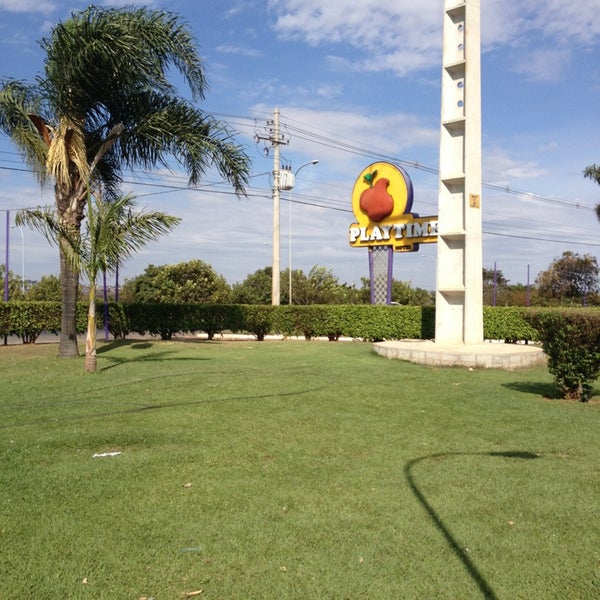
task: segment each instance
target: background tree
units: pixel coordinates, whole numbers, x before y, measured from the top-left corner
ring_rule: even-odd
[[[79,235],[89,191],[102,182],[104,197],[109,200],[118,196],[122,170],[134,167],[152,168],[157,165],[168,166],[168,158],[173,156],[188,173],[190,186],[196,184],[211,165],[242,194],[248,180],[249,158],[233,140],[230,131],[177,93],[167,75],[177,70],[189,88],[193,102],[202,99],[206,86],[204,70],[193,35],[177,16],[170,12],[145,9],[91,7],[83,11],[74,12],[68,20],[55,26],[41,45],[46,54],[44,72],[33,85],[8,79],[0,87],[0,129],[10,137],[27,162],[44,182],[54,184],[57,221],[71,239]],[[59,353],[62,357],[78,355],[76,337],[76,309],[78,274],[66,259],[67,249],[64,240],[59,240],[62,317]]]
[[[54,210],[40,210],[22,211],[17,214],[17,223],[30,225],[41,231],[50,242],[62,244],[69,265],[75,270],[86,274],[89,286],[85,365],[86,372],[95,372],[97,368],[96,343],[97,322],[96,317],[96,291],[98,275],[103,272],[114,272],[120,261],[126,259],[152,241],[171,230],[179,223],[180,219],[161,212],[146,212],[136,210],[133,197],[127,195],[109,203],[91,196],[88,200],[87,220],[84,234],[72,237],[55,218]]]
[[[511,306],[527,306],[529,300],[529,305],[532,306],[539,304],[538,295],[538,289],[534,286],[528,286],[524,284],[513,284],[508,286],[507,291],[507,297],[506,302],[503,302],[502,305]]]
[[[587,296],[598,292],[599,276],[599,269],[597,259],[589,253],[583,256],[566,250],[560,258],[555,259],[551,264],[548,269],[539,273],[536,280],[538,295],[540,299],[556,303],[585,303]]]
[[[54,275],[50,275],[48,276],[44,276],[38,281],[31,285],[31,286],[27,293],[27,300],[38,301],[54,301],[59,302],[61,299],[61,294],[60,281],[58,277]]]
[[[269,266],[258,270],[246,277],[243,282],[232,285],[231,302],[235,304],[266,305],[271,304],[272,298],[272,267]],[[287,289],[286,282],[282,281],[281,290]],[[286,302],[282,300],[282,305]]]
[[[391,301],[403,305],[413,305],[426,306],[434,304],[435,300],[433,293],[421,288],[413,288],[409,282],[393,279],[392,284]],[[371,300],[370,279],[362,276],[361,281],[362,286],[360,290],[362,303],[369,304]]]
[[[9,268],[8,275],[8,300],[23,300],[25,296],[22,289],[22,282],[21,278],[17,276]],[[3,263],[0,267],[0,287],[1,285],[0,299],[4,301],[5,272],[5,266]]]
[[[231,290],[224,277],[216,272],[210,265],[197,259],[191,261],[170,265],[157,266],[149,265],[145,270],[143,274],[126,281],[120,293],[120,299],[124,301],[147,303],[229,303]]]
[[[307,277],[301,269],[292,270],[292,304],[356,304],[361,302],[360,291],[353,286],[339,283],[338,279],[331,271],[324,267],[314,266]],[[272,267],[268,266],[247,276],[243,282],[233,285],[231,299],[232,303],[251,304],[271,304],[272,280]],[[281,305],[289,304],[289,268],[281,273]]]
[[[492,306],[495,298],[496,305],[500,306],[510,304],[509,280],[506,279],[501,269],[491,269],[483,268],[482,272],[483,294],[483,303]]]
[[[300,270],[292,271],[292,300],[293,304],[303,305],[314,304],[344,304],[348,298],[344,287],[330,269],[322,266],[314,265],[307,276]],[[287,283],[289,274],[287,271],[282,274],[282,289],[287,290],[289,286]],[[287,297],[282,297],[282,304],[288,302]]]

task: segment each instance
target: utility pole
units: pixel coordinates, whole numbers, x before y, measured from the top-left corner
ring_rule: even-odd
[[[274,114],[272,143],[274,150],[273,181],[273,226],[272,255],[272,305],[280,305],[280,152],[279,109],[275,108]]]
[[[273,199],[273,229],[272,252],[272,305],[280,305],[280,148],[281,144],[287,144],[280,132],[280,117],[279,108],[275,108],[273,121],[268,121],[268,132],[266,135],[256,134],[256,141],[262,140],[270,142],[274,150],[273,179],[272,197]]]

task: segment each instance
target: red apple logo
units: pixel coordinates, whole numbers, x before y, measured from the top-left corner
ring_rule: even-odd
[[[390,215],[393,210],[394,204],[393,198],[387,191],[390,181],[386,178],[381,178],[373,184],[377,174],[377,170],[364,176],[365,182],[369,184],[369,188],[363,191],[359,201],[360,207],[368,216],[373,222],[378,222]]]

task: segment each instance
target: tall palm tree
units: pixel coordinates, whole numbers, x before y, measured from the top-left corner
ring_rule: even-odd
[[[598,184],[600,185],[600,166],[594,164],[589,166],[584,169],[584,177],[594,180]],[[595,210],[598,221],[600,222],[600,203],[595,205]]]
[[[86,342],[85,367],[86,372],[95,372],[97,367],[96,348],[97,321],[96,316],[96,302],[97,280],[100,273],[113,272],[117,269],[119,262],[129,257],[148,243],[171,230],[180,222],[179,218],[160,212],[148,212],[136,210],[134,199],[130,196],[120,197],[110,203],[89,194],[88,199],[87,219],[84,230],[75,235],[55,218],[55,210],[49,209],[23,210],[16,215],[18,223],[35,227],[51,242],[61,243],[67,264],[77,273],[84,272],[87,277],[89,285],[89,299]]]
[[[118,196],[123,170],[135,167],[149,168],[168,165],[169,158],[174,158],[188,173],[190,186],[197,184],[208,168],[214,168],[232,185],[238,194],[243,194],[249,175],[249,159],[228,128],[179,95],[167,76],[170,68],[179,71],[190,90],[193,101],[203,99],[206,87],[204,70],[193,36],[177,15],[161,10],[91,7],[54,26],[49,37],[40,42],[46,53],[44,73],[32,84],[8,79],[0,85],[0,130],[7,134],[42,181],[54,185],[57,218],[63,230],[73,238],[79,234],[89,191],[100,182],[107,200]],[[66,259],[68,249],[59,238],[61,292],[63,308],[59,352],[64,357],[77,355],[76,330],[76,306],[78,274]]]

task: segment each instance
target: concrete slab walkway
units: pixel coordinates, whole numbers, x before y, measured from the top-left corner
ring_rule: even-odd
[[[429,340],[402,340],[398,341],[377,342],[373,345],[374,351],[378,354],[387,358],[403,360],[420,364],[434,366],[455,366],[477,368],[497,368],[511,370],[546,364],[546,356],[540,346],[520,344],[507,344],[500,342],[486,342],[482,344],[468,345],[439,345]]]

